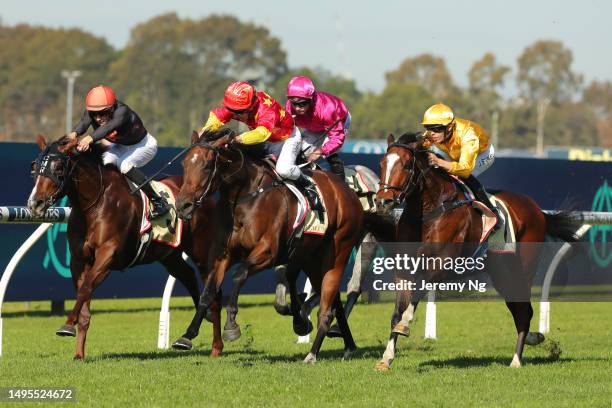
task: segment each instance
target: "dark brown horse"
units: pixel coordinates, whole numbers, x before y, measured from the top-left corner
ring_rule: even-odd
[[[43,136],[38,136],[37,140],[41,153],[31,167],[36,182],[28,201],[28,208],[38,216],[64,195],[68,196],[73,210],[68,221],[67,235],[71,256],[70,270],[77,293],[76,302],[65,323],[56,333],[61,336],[77,336],[75,359],[83,359],[85,355],[85,341],[90,322],[90,304],[93,292],[104,280],[112,270],[122,270],[128,267],[135,258],[140,238],[139,234],[143,205],[140,195],[133,195],[125,179],[116,168],[102,165],[99,152],[76,154],[77,141],[64,137],[48,145]],[[145,264],[157,261],[163,264],[170,274],[186,286],[196,306],[199,296],[198,284],[195,272],[182,258],[182,252],[189,254],[205,279],[207,272],[210,237],[214,231],[215,205],[208,199],[185,226],[181,245],[175,248],[152,241],[137,264]],[[220,330],[220,302],[214,301],[212,307],[213,332],[214,336],[211,355],[218,356],[223,348]],[[169,177],[162,181],[177,194],[182,182],[182,177]],[[75,327],[78,323],[78,333]]]
[[[466,252],[471,253],[479,244],[483,226],[480,212],[475,209],[453,179],[445,171],[429,167],[427,159],[427,150],[422,147],[422,138],[417,134],[405,134],[396,142],[393,136],[389,136],[387,152],[381,161],[381,183],[377,198],[378,209],[381,214],[389,214],[394,206],[403,202],[406,206],[397,225],[396,241],[420,243],[421,253],[443,257],[455,257]],[[517,246],[516,254],[488,253],[484,269],[491,277],[494,287],[504,298],[514,320],[517,332],[516,348],[510,367],[520,367],[523,349],[533,313],[530,298],[532,280],[538,255],[534,245],[522,244],[544,242],[546,232],[567,241],[575,241],[576,224],[564,213],[550,215],[543,213],[534,200],[526,196],[509,192],[499,192],[495,196],[506,204],[513,222]],[[398,335],[408,336],[410,322],[423,291],[397,291],[395,310],[391,320],[392,330],[387,347],[382,359],[377,365],[377,369],[388,369],[395,355],[395,348]],[[427,282],[437,282],[449,280],[456,276],[453,272],[434,267],[423,271],[423,279]],[[543,336],[538,333],[535,337],[538,342],[543,341]]]
[[[219,132],[204,133],[200,139],[195,131],[192,137],[192,146],[183,161],[184,171],[184,182],[177,200],[177,208],[181,217],[189,218],[203,198],[216,191],[220,192],[219,208],[224,210],[220,216],[227,232],[225,249],[216,259],[196,314],[186,333],[173,344],[174,348],[189,349],[211,300],[216,296],[226,271],[235,263],[241,263],[234,274],[234,289],[227,307],[228,317],[224,333],[234,338],[239,329],[235,321],[237,310],[237,295],[247,277],[265,269],[288,262],[290,267],[297,265],[309,277],[315,291],[320,294],[320,307],[318,315],[318,331],[310,352],[304,361],[314,364],[324,338],[330,327],[335,311],[343,336],[347,356],[356,348],[345,317],[339,295],[341,277],[353,247],[363,235],[363,210],[356,196],[336,175],[316,170],[312,175],[321,190],[330,225],[323,236],[303,235],[291,256],[287,256],[298,205],[296,197],[275,177],[269,166],[245,153],[242,148],[233,145],[233,132],[226,129]],[[291,290],[295,331],[301,331],[308,323],[300,313],[295,291]]]

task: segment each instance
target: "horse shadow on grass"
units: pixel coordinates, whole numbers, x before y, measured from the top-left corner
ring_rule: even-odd
[[[478,357],[464,356],[445,359],[438,359],[425,361],[419,364],[418,368],[426,370],[434,368],[463,368],[486,367],[496,365],[508,366],[512,359],[511,357],[491,356],[482,356]],[[541,365],[557,363],[573,362],[578,361],[577,359],[565,357],[559,357],[538,356],[534,357],[523,357],[522,361],[523,365]],[[585,359],[578,359],[581,361]]]

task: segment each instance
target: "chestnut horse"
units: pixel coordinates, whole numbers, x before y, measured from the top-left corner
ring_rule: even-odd
[[[143,205],[140,195],[133,195],[125,179],[114,166],[103,166],[96,148],[88,153],[76,153],[77,141],[64,137],[48,145],[42,135],[36,138],[41,152],[32,165],[32,173],[35,178],[35,184],[28,201],[28,207],[34,214],[39,216],[64,195],[68,196],[72,209],[67,228],[67,235],[71,256],[70,267],[73,283],[77,291],[76,302],[65,323],[56,333],[60,336],[77,336],[75,359],[83,359],[85,355],[85,341],[90,322],[90,304],[93,292],[105,279],[112,270],[122,270],[130,266],[136,256],[140,238],[139,234]],[[167,271],[185,286],[196,305],[199,297],[198,283],[195,271],[182,259],[182,252],[188,254],[196,264],[204,280],[207,274],[210,237],[214,232],[215,204],[211,201],[206,201],[189,222],[184,225],[181,245],[175,248],[152,241],[137,264],[144,264],[159,261]],[[223,347],[220,330],[220,303],[217,298],[212,305],[213,337],[211,356],[219,356]],[[162,181],[177,194],[182,182],[182,177],[168,177]],[[75,327],[78,323],[78,333]]]
[[[363,235],[363,210],[357,197],[338,176],[322,171],[313,171],[312,175],[322,193],[329,222],[327,230],[323,236],[302,235],[291,256],[288,255],[298,203],[295,197],[264,162],[243,151],[249,147],[236,146],[233,141],[234,133],[227,128],[217,132],[207,132],[200,137],[194,132],[192,136],[192,146],[183,161],[184,182],[177,200],[179,216],[188,219],[204,198],[216,191],[220,192],[219,208],[225,210],[221,216],[227,232],[225,249],[215,260],[196,314],[186,333],[173,344],[175,348],[190,349],[206,311],[219,289],[227,270],[235,263],[241,263],[234,274],[234,285],[228,308],[228,320],[224,329],[224,336],[234,337],[240,333],[235,320],[237,312],[237,297],[241,287],[247,277],[265,269],[289,262],[289,268],[296,266],[304,271],[311,281],[314,291],[321,295],[317,333],[311,349],[304,362],[314,363],[335,314],[342,332],[345,346],[345,356],[349,356],[356,347],[346,320],[339,294],[341,278],[352,249]],[[300,313],[296,290],[291,290],[291,305],[295,331],[307,330],[308,320]]]
[[[418,134],[405,134],[396,142],[391,134],[388,139],[388,148],[381,162],[381,183],[377,198],[377,208],[381,214],[389,214],[394,206],[405,202],[405,208],[397,225],[396,241],[420,243],[423,254],[435,247],[432,255],[453,257],[472,252],[478,246],[483,228],[481,214],[471,205],[470,201],[446,172],[428,165],[427,150],[422,147],[423,138]],[[506,204],[513,222],[517,246],[516,254],[488,252],[484,270],[490,275],[495,288],[505,300],[514,320],[517,332],[515,352],[510,367],[519,367],[533,312],[530,300],[532,279],[535,272],[538,252],[534,246],[522,243],[543,243],[546,233],[569,242],[577,240],[574,234],[578,226],[567,213],[545,214],[530,197],[509,192],[499,192],[494,195]],[[382,359],[377,365],[377,369],[388,370],[395,355],[395,348],[398,335],[408,336],[410,322],[423,292],[406,290],[396,292],[396,305],[391,321],[392,332]],[[423,279],[428,282],[439,282],[458,277],[451,271],[432,268],[423,271]],[[540,333],[532,333],[534,339],[529,342],[536,344],[545,339]]]

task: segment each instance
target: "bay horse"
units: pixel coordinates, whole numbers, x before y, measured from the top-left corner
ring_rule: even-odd
[[[204,198],[219,190],[220,195],[218,207],[222,210],[219,216],[226,232],[224,249],[216,258],[196,313],[185,334],[172,345],[179,349],[190,349],[208,307],[217,294],[226,272],[233,264],[240,263],[233,276],[233,291],[227,306],[228,319],[224,328],[224,336],[234,337],[240,333],[235,320],[238,311],[237,298],[241,287],[248,277],[267,268],[287,263],[304,271],[309,278],[315,291],[321,296],[316,337],[304,362],[315,363],[324,338],[330,327],[335,312],[344,340],[346,358],[356,347],[346,320],[339,294],[340,281],[352,249],[359,241],[363,233],[363,211],[358,198],[338,176],[322,171],[313,171],[312,175],[322,193],[329,222],[326,232],[322,236],[302,235],[291,256],[287,256],[293,232],[293,224],[298,208],[298,200],[276,176],[269,165],[242,150],[248,148],[234,144],[234,134],[229,128],[214,132],[206,132],[200,136],[193,131],[191,147],[183,160],[184,181],[177,199],[177,210],[180,217],[188,220]],[[291,290],[291,308],[296,332],[307,331],[309,322],[301,312],[296,290]]]
[[[377,209],[381,215],[388,215],[397,204],[405,203],[405,208],[398,222],[395,236],[398,242],[420,243],[425,252],[435,247],[436,255],[456,257],[469,248],[469,253],[479,245],[483,226],[480,212],[470,205],[470,201],[446,171],[428,166],[427,151],[422,144],[425,139],[420,134],[408,133],[403,135],[396,141],[393,135],[389,135],[387,151],[381,161],[381,183],[377,198]],[[576,241],[575,232],[578,226],[566,211],[548,215],[542,211],[533,199],[524,195],[503,191],[494,195],[507,205],[513,223],[517,246],[516,254],[488,253],[485,264],[485,270],[491,277],[493,286],[504,298],[513,317],[517,333],[515,352],[510,367],[520,367],[524,345],[528,334],[533,311],[530,300],[532,279],[536,269],[538,252],[534,246],[525,243],[543,243],[546,233],[568,242]],[[396,292],[396,305],[391,321],[391,332],[386,350],[376,367],[380,370],[388,370],[394,358],[398,335],[408,336],[410,324],[417,305],[424,292],[405,290]],[[453,279],[454,272],[433,267],[423,271],[423,279],[427,282],[438,282]],[[540,333],[534,333],[535,345],[545,339]],[[439,243],[450,243],[440,247]]]
[[[86,336],[90,323],[90,303],[94,290],[102,283],[112,270],[122,270],[130,266],[136,256],[140,239],[139,235],[143,205],[140,195],[133,195],[123,175],[113,166],[102,166],[99,149],[95,147],[89,153],[76,153],[77,140],[63,137],[48,145],[44,137],[40,135],[36,139],[41,152],[32,165],[32,174],[35,178],[35,184],[28,201],[28,207],[34,215],[39,216],[65,194],[69,198],[72,210],[67,227],[67,236],[71,257],[70,267],[73,283],[77,291],[76,302],[65,323],[56,333],[58,336],[77,336],[75,359],[84,360]],[[136,264],[144,264],[159,261],[167,271],[185,286],[196,305],[199,297],[198,281],[195,272],[182,257],[182,251],[190,256],[198,268],[203,278],[207,276],[211,236],[214,232],[215,204],[212,200],[206,200],[189,222],[184,224],[182,242],[177,248],[152,241]],[[210,356],[219,356],[223,348],[220,329],[220,301],[216,298],[212,303],[213,341]],[[161,181],[177,193],[182,183],[182,177],[172,176]],[[75,327],[78,323],[78,333]]]

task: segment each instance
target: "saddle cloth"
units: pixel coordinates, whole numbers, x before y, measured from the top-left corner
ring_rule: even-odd
[[[482,233],[480,239],[480,244],[487,242],[489,251],[497,253],[515,253],[516,249],[516,239],[513,222],[505,202],[492,194],[487,194],[492,204],[498,210],[500,217],[499,221],[500,228],[496,231],[493,230],[498,218],[495,215],[484,203],[477,201],[474,194],[464,182],[459,178],[453,177],[472,202],[472,206],[478,210],[482,215]]]
[[[308,201],[300,190],[291,183],[287,182],[285,184],[296,197],[298,202],[298,209],[296,213],[296,217],[292,228],[294,232],[303,225],[303,234],[320,235],[324,235],[329,225],[327,211],[326,209],[323,213],[323,221],[321,222],[318,212],[310,208]],[[326,207],[323,197],[319,188],[315,183],[316,188],[319,199],[325,209]]]
[[[143,203],[143,207],[140,230],[141,242],[145,240],[150,240],[176,248],[181,244],[183,225],[183,221],[178,218],[175,208],[176,197],[172,191],[166,184],[156,181],[151,182],[154,191],[161,196],[165,198],[171,210],[163,216],[151,220],[150,213],[152,206],[149,199],[141,188],[140,193]],[[128,181],[133,190],[135,186],[132,182]]]
[[[359,165],[352,167],[345,167],[345,181],[350,188],[356,193],[365,212],[373,213],[376,212],[376,207],[374,199],[378,188],[377,183],[367,177],[367,173],[363,171],[364,167]]]

